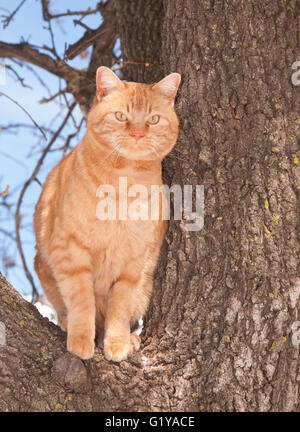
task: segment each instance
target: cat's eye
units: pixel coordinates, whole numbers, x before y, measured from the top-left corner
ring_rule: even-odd
[[[123,122],[127,120],[127,119],[126,115],[121,112],[116,112],[115,115],[116,119],[119,121]]]
[[[160,119],[160,116],[158,115],[154,115],[148,119],[148,123],[152,125],[154,125],[158,123]]]

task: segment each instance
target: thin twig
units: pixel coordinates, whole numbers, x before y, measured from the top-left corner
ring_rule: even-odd
[[[10,22],[13,18],[14,16],[22,6],[25,2],[27,0],[22,0],[21,2],[13,12],[8,16],[4,18],[3,18],[2,22],[3,20],[3,27],[4,29],[8,26]]]
[[[48,92],[49,96],[51,95],[51,91],[50,89],[45,82],[36,71],[34,68],[29,65],[25,63],[21,63],[21,67],[25,66],[35,77],[46,90]],[[13,60],[15,59],[10,59]]]
[[[48,24],[48,32],[49,30],[52,46],[51,51],[58,61],[60,58],[57,52],[55,44],[55,40],[52,28],[51,22],[49,19]]]
[[[38,102],[42,104],[47,103],[52,101],[57,97],[67,92],[69,90],[66,88],[64,89],[62,89],[58,91],[58,92],[53,95],[52,95],[48,98],[43,98]]]
[[[70,108],[69,102],[68,100],[65,93],[63,91],[62,95],[64,99],[66,105],[69,110]],[[75,128],[77,128],[77,126],[76,121],[73,115],[71,113],[71,118]]]
[[[11,71],[15,76],[18,81],[20,82],[23,87],[28,88],[32,90],[32,87],[24,83],[24,78],[20,77],[20,76],[17,72],[13,67],[9,65],[5,65],[5,67],[6,69]]]
[[[22,109],[28,116],[34,124],[39,130],[42,134],[45,140],[47,141],[47,138],[44,132],[41,128],[36,122],[25,108],[20,105],[17,101],[13,99],[9,96],[6,94],[2,92],[0,92],[0,96],[1,95],[5,97]]]
[[[115,33],[116,35],[116,30],[113,22],[103,22],[97,29],[93,30],[87,30],[81,38],[76,42],[68,47],[65,52],[64,57],[71,61],[74,58],[83,51],[87,49],[91,45],[95,43],[101,44],[104,51],[106,46],[114,39]]]
[[[6,236],[7,237],[14,241],[16,241],[16,239],[13,234],[0,227],[0,232]]]
[[[63,147],[63,157],[65,156],[68,149],[70,145],[72,139],[79,134],[82,126],[84,122],[84,118],[83,116],[80,123],[78,127],[77,125],[77,131],[69,135],[64,146]]]
[[[75,16],[81,15],[81,17],[85,17],[87,15],[94,14],[99,11],[100,7],[98,4],[94,9],[92,9],[88,8],[87,10],[83,11],[73,11],[67,10],[66,12],[57,14],[52,14],[49,12],[48,5],[45,4],[49,2],[43,1],[44,19],[48,21],[52,19],[54,19],[77,15]]]
[[[84,29],[90,32],[94,31],[93,30],[85,24],[79,20],[73,20],[73,22],[75,26],[78,25],[82,26]]]
[[[15,163],[21,166],[26,169],[27,169],[27,167],[24,163],[20,162],[20,161],[9,154],[8,154],[4,152],[0,151],[0,154],[7,158],[11,160]],[[0,195],[1,196],[2,196],[1,192]]]

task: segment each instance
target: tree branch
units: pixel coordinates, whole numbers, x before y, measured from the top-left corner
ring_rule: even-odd
[[[98,29],[94,30],[88,30],[84,33],[83,37],[73,44],[68,47],[65,53],[65,57],[70,60],[74,58],[91,45],[95,43],[100,44],[103,51],[115,36],[116,32],[115,27],[112,22],[107,23],[103,22]]]
[[[0,58],[3,57],[12,59],[16,59],[30,63],[39,67],[65,80],[67,84],[67,90],[72,93],[83,112],[87,112],[95,92],[95,88],[94,81],[91,85],[88,77],[88,73],[84,70],[83,71],[73,68],[60,59],[54,59],[48,55],[40,52],[28,43],[24,42],[17,44],[13,44],[2,42],[0,42]]]
[[[3,28],[5,29],[9,24],[15,15],[20,9],[22,7],[26,0],[22,0],[15,10],[9,15],[8,16],[4,16],[2,20],[3,24]]]
[[[96,7],[92,9],[88,8],[87,10],[81,11],[72,11],[68,10],[65,12],[57,14],[51,14],[49,11],[49,1],[47,0],[42,0],[42,3],[43,17],[45,21],[48,21],[52,19],[56,19],[58,18],[72,16],[76,16],[80,15],[82,18],[88,15],[93,14],[94,14],[100,10],[101,2],[98,2],[100,3],[96,5]]]
[[[80,72],[66,64],[63,60],[54,60],[53,58],[46,54],[41,53],[26,42],[24,42],[17,44],[12,44],[0,41],[0,57],[5,58],[14,58],[31,63],[44,69],[51,73],[52,73],[68,81],[70,80],[70,76],[79,76]]]

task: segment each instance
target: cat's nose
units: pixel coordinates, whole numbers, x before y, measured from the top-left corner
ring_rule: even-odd
[[[130,135],[134,137],[137,140],[144,136],[145,135],[143,131],[141,130],[132,130],[130,133]]]

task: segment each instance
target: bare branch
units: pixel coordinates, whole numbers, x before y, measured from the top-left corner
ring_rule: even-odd
[[[55,57],[58,61],[60,58],[57,52],[55,44],[55,39],[52,27],[52,25],[50,19],[47,23],[47,30],[49,31],[50,35],[51,42],[52,46],[52,48],[47,48]]]
[[[105,22],[100,25],[98,29],[94,30],[87,30],[81,38],[77,42],[73,44],[68,47],[65,53],[65,57],[70,60],[74,58],[91,45],[97,42],[98,44],[100,43],[103,51],[107,45],[111,42],[112,38],[116,38],[116,30],[113,21],[109,23]]]
[[[66,93],[67,92],[67,88],[59,90],[57,93],[56,93],[48,98],[44,98],[39,101],[39,102],[43,104],[43,103],[47,103],[52,101],[57,97]]]
[[[91,14],[95,14],[96,12],[100,11],[101,3],[101,2],[94,8],[92,9],[88,8],[87,10],[81,11],[72,11],[68,10],[65,12],[57,14],[51,14],[49,11],[49,1],[47,0],[42,0],[42,2],[43,16],[44,20],[48,21],[52,19],[56,19],[58,18],[72,16],[76,16],[80,15],[82,18],[86,16]]]
[[[20,76],[16,70],[11,66],[9,65],[5,65],[5,68],[13,73],[17,80],[22,86],[23,87],[28,88],[32,90],[32,87],[24,83],[24,78],[20,77]]]
[[[78,25],[82,27],[89,32],[92,32],[93,30],[85,24],[79,20],[73,20],[73,22],[75,26]]]
[[[68,80],[70,73],[73,75],[80,72],[69,66],[62,60],[55,60],[48,55],[40,52],[36,49],[26,42],[24,42],[17,44],[12,44],[0,41],[0,57],[11,58],[15,58],[20,60],[25,61],[40,67],[62,78]]]
[[[83,116],[80,123],[78,126],[76,131],[68,136],[66,141],[63,147],[63,157],[65,156],[70,146],[71,140],[79,134],[82,126],[85,120]]]
[[[44,132],[36,122],[25,108],[20,105],[17,101],[13,99],[9,96],[6,94],[2,92],[0,92],[0,96],[1,95],[5,97],[22,109],[28,116],[34,124],[40,131],[45,139],[46,141],[47,139],[47,138]]]
[[[20,66],[23,67],[23,65],[32,73],[39,82],[46,90],[48,92],[49,96],[51,95],[51,91],[48,86],[45,82],[36,71],[33,67],[26,63],[23,63],[21,62]],[[13,60],[15,59],[10,59]]]
[[[27,169],[27,166],[22,162],[17,159],[10,154],[8,154],[2,151],[0,151],[0,155],[4,156],[6,158],[11,160],[15,163],[22,167],[22,168]]]
[[[22,0],[15,10],[8,16],[3,16],[2,23],[3,21],[3,28],[5,29],[9,24],[15,15],[20,9],[22,7],[26,0]]]
[[[70,66],[60,59],[54,59],[50,56],[39,51],[26,42],[23,42],[19,44],[11,44],[3,42],[0,42],[0,57],[5,57],[13,59],[18,59],[36,65],[66,81],[69,92],[73,94],[76,100],[79,104],[83,112],[87,112],[93,97],[95,89],[94,82],[92,86],[86,84],[89,80],[87,71],[85,70],[81,71]]]
[[[32,135],[35,136],[38,134],[35,134],[37,128],[33,124],[19,123],[10,123],[6,125],[0,125],[0,132],[12,133],[17,134],[19,128],[24,128],[29,129],[32,131]],[[26,167],[26,165],[17,160],[10,155],[7,154],[3,152],[0,152],[3,156],[9,157],[15,162],[23,166],[24,167]],[[53,136],[56,133],[49,127],[47,127],[43,126],[42,128],[44,132],[46,132]],[[61,136],[58,138],[65,141],[65,137]]]
[[[10,232],[0,227],[0,232],[5,235],[5,236],[10,238],[11,240],[16,241],[16,239],[14,235]]]

